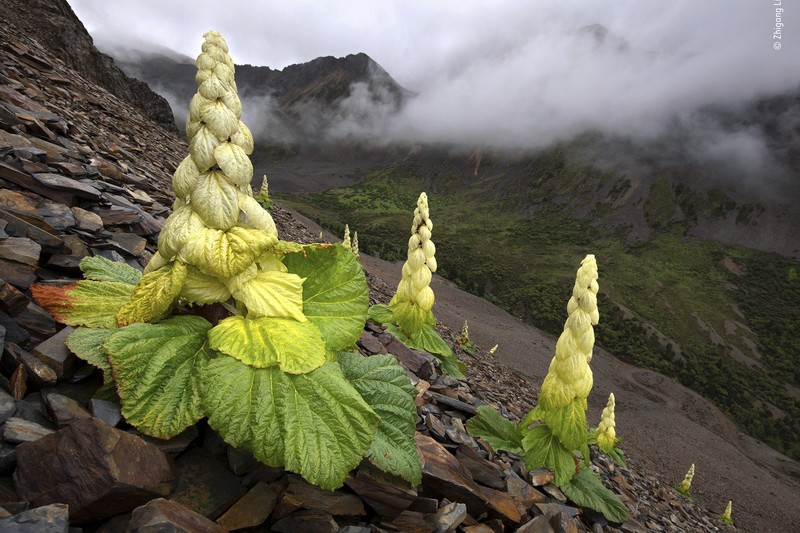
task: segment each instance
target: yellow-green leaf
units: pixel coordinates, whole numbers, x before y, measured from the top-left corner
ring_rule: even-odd
[[[309,372],[323,365],[326,359],[324,343],[317,328],[310,322],[299,322],[290,318],[273,318],[265,317],[253,319],[235,316],[223,320],[209,331],[209,340],[212,348],[231,356],[250,366],[264,368],[277,365],[285,372],[292,374],[300,374]]]
[[[238,186],[248,186],[253,175],[253,167],[249,158],[243,149],[239,146],[230,142],[222,142],[215,150],[215,156],[218,165],[231,184]]]
[[[80,263],[80,268],[87,280],[100,281],[111,281],[124,283],[135,285],[142,276],[142,272],[124,263],[120,262],[112,261],[101,256],[95,256],[82,259]]]
[[[545,424],[541,424],[531,429],[521,428],[522,436],[522,445],[524,452],[523,458],[526,468],[531,469],[543,467],[548,467],[553,469],[555,476],[555,484],[561,487],[570,481],[576,472],[576,464],[572,452],[561,445],[558,439]]]
[[[127,283],[111,281],[96,281],[80,280],[74,286],[60,287],[41,285],[31,285],[31,291],[37,303],[49,311],[58,321],[71,326],[85,326],[90,327],[112,329],[117,327],[116,314],[130,299],[134,286]]]
[[[237,191],[235,187],[228,182],[220,171],[209,171],[200,175],[196,186],[191,195],[191,199],[193,211],[211,228],[226,230],[230,228],[237,222],[239,215],[239,207]]]
[[[227,301],[231,295],[226,286],[215,277],[203,273],[192,266],[187,266],[187,277],[181,290],[179,296],[191,303],[202,305]]]
[[[235,226],[226,232],[213,229],[206,229],[195,233],[189,238],[181,251],[181,255],[185,262],[198,268],[205,273],[222,278],[229,279],[242,272],[247,268],[268,248],[277,241],[277,237],[261,230],[244,228]]]
[[[139,322],[147,322],[157,318],[166,313],[180,292],[187,276],[187,270],[186,265],[179,261],[174,261],[159,269],[143,276],[133,290],[130,300],[117,312],[117,320],[120,326]]]
[[[586,406],[581,404],[586,400],[576,399],[563,407],[554,409],[544,409],[540,410],[542,419],[565,448],[572,450],[580,449],[586,445],[589,436],[585,412]]]
[[[266,271],[258,274],[245,283],[234,288],[233,294],[235,298],[245,304],[249,312],[255,316],[282,317],[291,317],[299,321],[306,321],[303,311],[303,279],[294,274],[277,271]]]

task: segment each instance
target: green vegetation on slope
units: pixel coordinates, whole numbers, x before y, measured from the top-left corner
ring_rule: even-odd
[[[619,236],[568,217],[556,207],[543,207],[530,219],[511,211],[506,202],[481,199],[467,188],[453,186],[444,194],[429,193],[437,221],[437,254],[441,274],[468,291],[492,301],[555,336],[561,331],[571,282],[568,275],[576,259],[588,253],[597,254],[604,288],[599,300],[602,319],[598,329],[598,343],[624,361],[669,375],[715,402],[747,432],[792,457],[800,460],[800,400],[786,386],[800,388],[800,308],[792,303],[800,300],[799,265],[778,256],[684,236],[684,227],[675,223],[642,244],[626,245]],[[346,222],[359,231],[362,249],[392,261],[404,257],[407,211],[425,185],[412,166],[379,168],[359,185],[308,195],[281,195],[280,200],[340,235]]]

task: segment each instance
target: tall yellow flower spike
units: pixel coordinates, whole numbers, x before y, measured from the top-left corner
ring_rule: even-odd
[[[586,418],[587,398],[593,384],[593,375],[589,366],[595,339],[593,327],[600,320],[597,306],[598,272],[595,256],[590,254],[584,258],[577,273],[572,295],[567,306],[568,316],[562,333],[557,342],[555,353],[541,388],[539,402],[535,414],[541,418],[567,449],[579,449],[586,441]]]
[[[600,449],[607,453],[613,449],[616,441],[615,424],[615,396],[611,392],[606,406],[603,410],[601,417],[601,421],[597,429],[597,442]]]
[[[720,520],[728,525],[733,525],[732,516],[731,518],[732,508],[732,501],[729,501],[723,515],[720,516]]]
[[[357,257],[355,258],[360,259],[359,245],[358,240],[358,235],[357,231],[354,231],[352,239],[351,248],[353,254]]]
[[[691,495],[690,494],[691,485],[695,472],[695,464],[693,463],[690,467],[685,477],[677,489],[681,493],[687,496]]]
[[[437,263],[435,257],[435,246],[431,238],[433,224],[430,218],[427,196],[423,191],[419,197],[414,215],[408,247],[408,253],[407,260],[402,269],[402,278],[398,285],[397,290],[389,305],[393,311],[398,324],[408,335],[416,332],[424,324],[435,325],[432,310],[434,303],[434,294],[430,286],[432,274],[437,268]]]
[[[343,245],[348,248],[352,249],[352,242],[351,242],[349,226],[347,223],[345,226],[343,238]]]
[[[254,168],[248,156],[253,151],[253,137],[240,119],[242,110],[234,79],[234,65],[223,37],[218,32],[210,31],[205,34],[201,52],[196,61],[198,91],[190,102],[186,131],[189,142],[189,154],[176,169],[172,183],[176,198],[173,208],[159,235],[158,250],[145,269],[145,274],[135,289],[130,302],[116,315],[120,325],[153,319],[164,313],[178,296],[189,303],[204,304],[227,301],[232,295],[255,310],[257,295],[265,292],[266,276],[261,277],[259,286],[245,285],[265,271],[285,271],[279,261],[261,256],[278,241],[277,231],[272,217],[253,197],[250,185]],[[292,293],[291,302],[302,302],[301,279],[287,275],[274,275],[268,280],[283,283],[284,291]],[[277,313],[281,316],[299,316],[299,311],[293,310]]]

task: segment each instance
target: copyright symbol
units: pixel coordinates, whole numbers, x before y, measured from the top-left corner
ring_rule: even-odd
[[[782,46],[781,43],[782,42],[776,41],[773,44],[774,51],[775,50],[780,50]]]

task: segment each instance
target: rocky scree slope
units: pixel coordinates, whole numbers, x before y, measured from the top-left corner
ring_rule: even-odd
[[[176,131],[173,115],[168,103],[164,98],[152,91],[147,84],[126,75],[114,62],[112,58],[100,52],[95,48],[92,38],[77,17],[66,0],[0,0],[0,9],[3,13],[4,24],[31,35],[35,35],[39,43],[73,70],[79,73],[85,78],[104,88],[122,100],[129,103],[164,128],[172,132]]]
[[[188,531],[214,531],[258,527],[281,531],[418,531],[458,529],[465,532],[512,531],[716,531],[725,529],[711,513],[675,495],[668,486],[653,476],[619,468],[597,456],[593,464],[632,510],[630,521],[615,529],[587,510],[570,506],[545,471],[527,472],[518,457],[498,453],[464,433],[463,425],[479,404],[490,403],[515,420],[534,404],[534,384],[480,353],[475,357],[461,354],[470,369],[467,383],[441,377],[431,356],[408,350],[379,328],[368,324],[358,345],[364,354],[390,353],[403,363],[419,392],[417,438],[426,476],[417,490],[383,478],[362,465],[339,491],[324,494],[290,473],[257,465],[239,450],[229,448],[203,423],[169,442],[131,437],[137,433],[120,419],[117,403],[92,397],[100,382],[92,368],[77,361],[63,345],[70,328],[61,327],[30,298],[30,284],[66,283],[79,277],[78,264],[83,257],[99,255],[140,268],[153,252],[158,232],[171,203],[170,175],[187,146],[176,136],[165,134],[134,108],[79,75],[35,41],[9,27],[0,27],[2,66],[0,70],[0,200],[0,318],[2,345],[0,416],[3,422],[0,454],[0,530],[15,531],[30,523],[66,532],[70,522],[88,531],[130,531],[147,522],[169,523]],[[281,208],[274,212],[283,238],[308,242],[314,237]],[[377,278],[369,279],[374,301],[387,301],[391,290]],[[149,468],[131,473],[117,465],[146,460]],[[87,453],[63,455],[64,446],[76,446]]]

